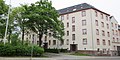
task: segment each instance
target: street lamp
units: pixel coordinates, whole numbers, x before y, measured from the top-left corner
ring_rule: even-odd
[[[34,38],[35,40],[34,35],[34,33],[32,37],[31,49],[31,56],[30,60],[32,60],[33,52],[33,50],[34,46],[33,48],[34,42]]]
[[[9,5],[8,13],[6,25],[5,35],[4,40],[4,46],[5,44],[5,43],[7,39],[6,39],[8,26],[9,20],[10,11],[11,5],[11,0],[10,0]]]

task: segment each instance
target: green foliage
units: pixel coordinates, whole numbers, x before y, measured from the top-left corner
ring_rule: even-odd
[[[69,51],[66,49],[57,49],[53,48],[55,49],[45,49],[45,52],[55,53],[64,52],[64,53]]]
[[[52,8],[52,4],[50,0],[50,2],[47,0],[41,0],[35,3],[33,3],[29,6],[25,5],[22,6],[25,8],[25,12],[22,13],[23,16],[24,14],[24,18],[27,19],[29,19],[24,23],[26,23],[28,28],[33,31],[37,33],[39,35],[39,39],[40,43],[39,43],[41,46],[41,41],[43,34],[47,34],[48,32],[49,31],[54,33],[53,36],[53,37],[58,39],[59,40],[64,40],[62,38],[64,34],[64,26],[61,20],[58,20],[59,15],[57,11],[53,6]]]
[[[0,0],[0,38],[3,39],[4,38],[5,28],[5,23],[6,25],[5,21],[6,23],[6,17],[8,9],[8,5],[4,3],[6,2],[2,1],[4,0]]]
[[[59,50],[57,49],[45,49],[45,52],[55,53],[59,53]]]
[[[7,11],[8,7],[3,0],[0,0],[0,15],[5,14]]]
[[[30,56],[31,54],[31,48],[32,50],[31,46],[27,46],[21,45],[17,46],[13,46],[9,44],[5,45],[5,46],[2,44],[0,44],[0,56]],[[33,56],[40,56],[44,53],[44,49],[37,46],[33,46]]]
[[[18,39],[19,34],[15,33],[16,34],[12,34],[11,39],[11,44],[14,46],[18,45],[22,45],[22,41],[21,43],[20,39]]]

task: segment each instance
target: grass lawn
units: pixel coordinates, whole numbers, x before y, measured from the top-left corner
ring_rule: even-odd
[[[88,54],[77,53],[73,53],[69,55],[71,55],[82,56],[92,56]]]

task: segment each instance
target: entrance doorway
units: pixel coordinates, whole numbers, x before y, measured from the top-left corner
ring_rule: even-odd
[[[120,46],[117,46],[118,56],[120,56]]]
[[[70,44],[70,51],[75,52],[73,51],[77,51],[77,44]]]
[[[47,49],[48,47],[48,43],[44,43],[43,47],[45,48],[43,49]]]

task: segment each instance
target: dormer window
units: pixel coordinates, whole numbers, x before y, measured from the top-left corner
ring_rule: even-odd
[[[76,9],[73,9],[73,11],[76,11]]]

